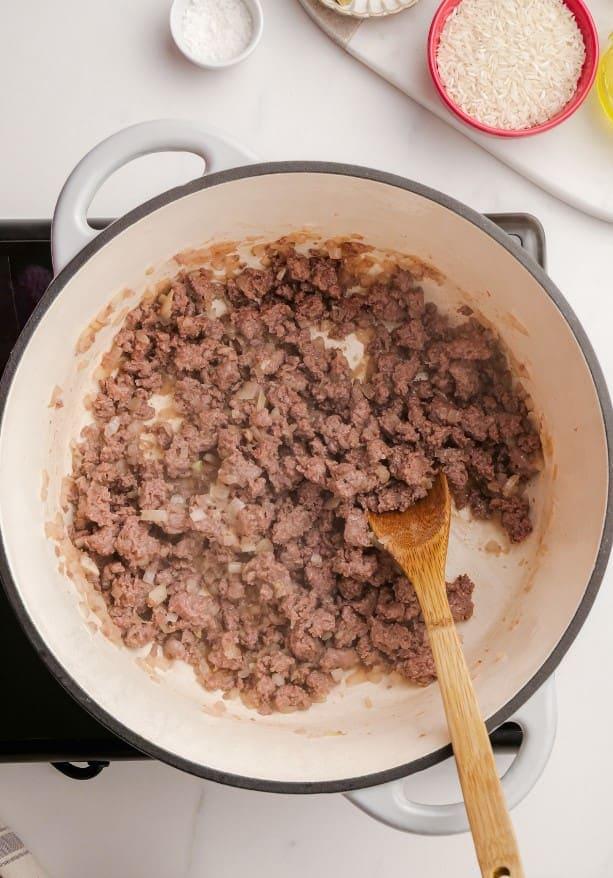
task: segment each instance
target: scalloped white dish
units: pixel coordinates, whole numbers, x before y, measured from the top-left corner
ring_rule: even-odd
[[[394,14],[409,8],[419,1],[417,0],[349,0],[349,2],[343,5],[335,0],[319,0],[322,4],[340,14],[349,16],[362,18],[384,16]]]

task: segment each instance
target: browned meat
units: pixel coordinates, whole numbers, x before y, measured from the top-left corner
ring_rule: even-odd
[[[346,518],[344,530],[344,539],[347,544],[355,546],[368,547],[372,544],[370,529],[366,514],[363,510],[356,508],[352,508],[348,513]]]
[[[135,515],[129,514],[125,519],[116,539],[116,549],[118,554],[131,565],[135,567],[145,567],[155,559],[160,558],[163,552],[162,546],[158,540],[151,536],[147,526],[138,520]]]
[[[476,517],[496,518],[515,543],[529,536],[532,526],[525,486],[539,469],[540,440],[496,338],[465,308],[453,322],[428,302],[409,271],[392,267],[361,293],[352,260],[365,249],[347,242],[333,257],[324,251],[296,252],[286,241],[270,247],[260,267],[243,268],[222,281],[206,269],[180,273],[166,290],[129,313],[114,342],[113,370],[101,381],[91,407],[94,422],[84,428],[73,471],[74,543],[88,552],[100,569],[99,586],[115,623],[130,648],[157,642],[167,658],[190,662],[205,687],[231,693],[261,712],[301,710],[326,697],[341,672],[360,664],[398,672],[420,686],[435,678],[432,657],[414,588],[372,540],[366,511],[404,510],[427,492],[437,471],[445,471],[458,506],[468,506]],[[363,381],[354,375],[343,353],[311,335],[311,329],[327,330],[337,340],[350,331],[364,332],[368,364]],[[447,586],[453,617],[459,622],[471,617],[473,582],[462,575]],[[167,394],[169,417],[155,413],[151,396]],[[215,318],[212,303],[223,297],[226,313]]]

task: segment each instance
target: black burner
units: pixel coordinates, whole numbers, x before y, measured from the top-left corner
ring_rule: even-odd
[[[145,758],[141,754],[103,727],[79,706],[56,681],[36,654],[20,627],[1,587],[0,590],[0,690],[4,707],[0,728],[0,762],[41,761],[62,762]],[[19,333],[52,278],[50,247],[50,221],[0,221],[0,373],[4,367]],[[524,214],[504,214],[491,217],[499,226],[510,234],[543,266],[545,256],[544,232],[536,219]],[[492,741],[497,748],[517,747],[521,741],[521,731],[510,722],[493,732]],[[102,229],[106,222],[100,221],[94,224]]]

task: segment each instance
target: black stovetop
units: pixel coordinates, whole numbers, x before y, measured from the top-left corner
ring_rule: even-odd
[[[48,671],[23,632],[1,587],[0,589],[0,692],[4,709],[0,723],[0,762],[41,761],[58,762],[144,758],[141,754],[103,727],[77,704]],[[21,329],[52,278],[49,221],[0,221],[0,372],[4,369],[7,359]],[[530,216],[522,214],[503,214],[490,217],[543,265],[545,256],[544,235],[539,223]],[[517,727],[507,723],[491,735],[496,748],[516,747],[521,741],[521,733]],[[101,228],[105,223],[101,221],[94,224]]]
[[[2,589],[0,589],[0,691],[4,708],[0,725],[0,762],[30,761],[98,760],[140,758],[140,754],[103,727],[78,705],[49,672],[30,644],[19,624]],[[50,223],[46,221],[0,221],[0,371],[4,369],[7,359],[21,329],[52,278],[50,246]]]

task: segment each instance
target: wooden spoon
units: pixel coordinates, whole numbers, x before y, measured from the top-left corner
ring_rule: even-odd
[[[389,551],[413,584],[423,613],[433,654],[466,809],[479,864],[483,878],[525,878],[512,825],[497,772],[491,746],[449,606],[445,583],[445,571],[450,522],[450,497],[446,477],[440,474],[427,496],[403,513],[369,514],[369,520],[373,531],[384,548]]]

